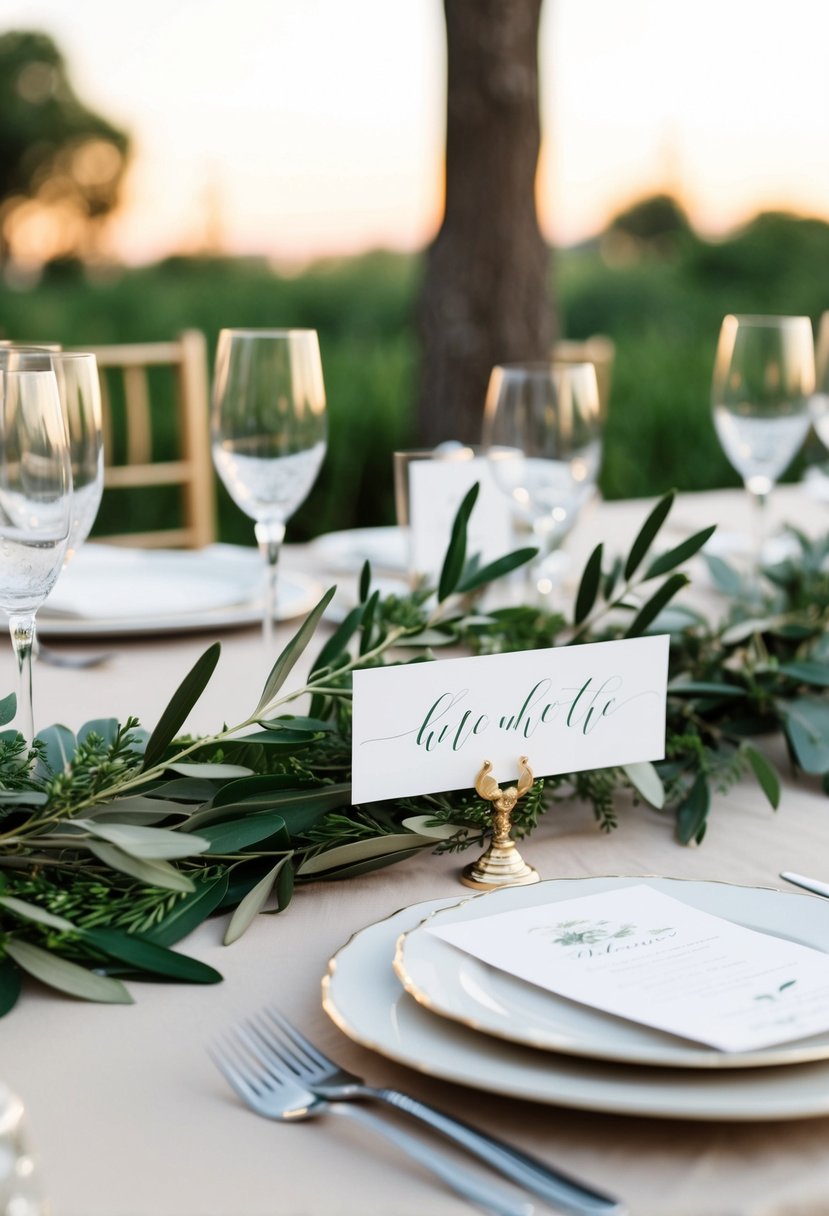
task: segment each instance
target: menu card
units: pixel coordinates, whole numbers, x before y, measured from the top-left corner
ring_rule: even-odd
[[[741,1052],[795,1040],[829,1030],[829,954],[747,928],[697,909],[643,884],[456,923],[426,925],[428,931],[491,965],[555,993],[619,1016],[730,1052]]]

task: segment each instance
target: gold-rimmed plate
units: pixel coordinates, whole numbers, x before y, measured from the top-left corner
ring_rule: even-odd
[[[723,1052],[598,1010],[552,993],[491,966],[440,939],[429,931],[432,926],[465,923],[485,916],[548,904],[626,882],[644,882],[694,907],[752,929],[821,950],[829,948],[829,901],[816,905],[816,900],[797,901],[789,892],[669,879],[581,879],[546,882],[529,887],[506,888],[436,911],[398,940],[393,969],[409,995],[430,1011],[484,1033],[538,1049],[619,1062],[675,1068],[738,1068],[780,1066],[829,1058],[829,1033],[757,1050],[735,1053]]]
[[[546,1051],[495,1038],[428,1011],[403,990],[389,964],[398,939],[434,912],[458,903],[453,898],[414,905],[355,934],[331,961],[323,983],[323,1006],[334,1022],[351,1040],[419,1072],[474,1088],[546,1104],[630,1115],[705,1121],[730,1120],[749,1122],[814,1118],[829,1115],[829,1060],[819,1058],[772,1068],[722,1068],[652,1067]],[[741,922],[763,930],[770,907],[777,907],[777,934],[803,942],[798,926],[815,918],[827,928],[825,905],[818,897],[712,883],[646,878],[657,889],[718,914],[725,914],[729,891],[741,905]],[[642,877],[556,880],[547,886],[560,888],[562,899],[643,882]],[[492,901],[493,894],[484,894],[479,900]]]

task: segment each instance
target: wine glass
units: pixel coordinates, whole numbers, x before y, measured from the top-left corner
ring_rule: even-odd
[[[35,637],[35,614],[60,574],[69,534],[72,503],[72,482],[68,439],[54,371],[50,368],[20,370],[0,369],[0,607],[8,614],[11,637],[19,672],[18,719],[22,733],[29,744],[34,736],[32,701],[32,650]]]
[[[216,357],[211,423],[213,462],[233,501],[255,522],[255,536],[266,565],[263,631],[267,649],[272,647],[276,601],[277,564],[287,521],[311,491],[325,455],[327,434],[326,402],[317,332],[312,330],[224,330],[220,333]]]
[[[574,526],[580,512],[595,491],[601,459],[602,418],[595,368],[591,363],[562,364],[546,363],[496,365],[490,376],[485,405],[484,438],[495,481],[510,500],[517,515],[531,527],[540,555],[527,571],[528,592],[535,598],[549,594],[558,578],[551,556]]]
[[[803,444],[811,422],[810,404],[815,382],[814,344],[810,319],[802,316],[726,315],[721,326],[712,381],[712,409],[717,435],[727,457],[742,479],[756,506],[753,572],[758,581],[766,533],[767,503],[770,491]]]
[[[54,370],[68,435],[73,486],[72,513],[69,538],[63,564],[67,565],[87,538],[97,515],[102,497],[104,476],[101,395],[96,355],[89,353],[60,351],[51,346],[39,348],[10,344],[0,350],[0,368],[7,367],[23,370]]]

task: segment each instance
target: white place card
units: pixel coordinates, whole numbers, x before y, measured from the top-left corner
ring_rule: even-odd
[[[535,776],[613,766],[664,757],[666,697],[669,639],[666,634],[642,638],[476,657],[463,657],[356,671],[353,678],[352,789],[354,803],[472,787],[484,760],[492,761],[494,778],[502,785],[517,778],[520,756],[526,755]]]
[[[477,481],[480,488],[474,509],[468,523],[467,538],[467,554],[480,553],[483,565],[499,558],[516,548],[509,498],[494,483],[489,460],[484,456],[456,459],[449,457],[412,460],[409,464],[409,528],[411,569],[419,574],[438,577],[444,556],[451,523],[465,495]]]
[[[430,932],[491,965],[555,993],[619,1016],[730,1052],[739,1052],[791,1041],[829,1030],[829,954],[744,927],[689,906],[644,884],[443,926],[426,926]]]

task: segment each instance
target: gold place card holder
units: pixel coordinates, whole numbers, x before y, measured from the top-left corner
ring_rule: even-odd
[[[486,760],[476,778],[475,790],[483,799],[492,803],[492,838],[489,846],[479,859],[463,869],[460,880],[464,885],[477,890],[489,890],[500,887],[531,884],[540,881],[540,874],[522,858],[511,836],[512,815],[517,803],[533,786],[534,776],[528,764],[528,757],[522,756],[519,761],[520,773],[517,784],[502,790],[491,773],[492,763]]]

